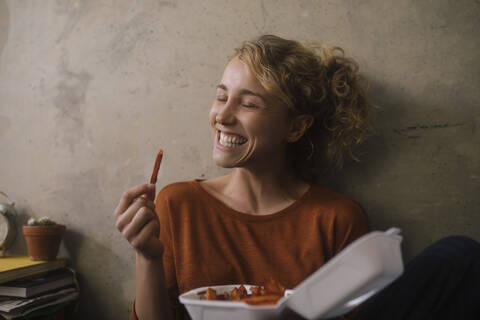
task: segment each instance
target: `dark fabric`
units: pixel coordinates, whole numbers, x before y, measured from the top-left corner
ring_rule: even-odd
[[[355,320],[387,319],[392,320],[406,319],[410,320],[447,319],[457,320],[468,319],[480,319],[480,244],[472,239],[461,236],[450,236],[435,243],[427,248],[406,265],[403,275],[378,294],[363,304],[361,309]]]

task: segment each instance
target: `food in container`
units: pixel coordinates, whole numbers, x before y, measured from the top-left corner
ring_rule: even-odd
[[[193,320],[255,320],[274,319],[287,307],[308,319],[324,319],[339,316],[350,311],[393,281],[403,273],[403,264],[400,245],[402,239],[399,228],[392,228],[384,232],[374,231],[358,239],[349,245],[337,255],[303,281],[292,290],[286,290],[285,295],[275,305],[261,306],[252,305],[239,301],[229,301],[207,300],[200,294],[210,288],[214,289],[220,294],[227,293],[241,284],[197,288],[182,294],[179,298],[186,308]],[[248,293],[253,285],[244,285]]]

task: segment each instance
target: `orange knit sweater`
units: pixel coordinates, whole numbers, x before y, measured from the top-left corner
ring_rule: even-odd
[[[258,216],[235,211],[207,192],[197,180],[171,184],[161,190],[156,199],[156,209],[161,225],[160,238],[165,248],[163,259],[166,282],[172,306],[178,319],[188,319],[186,312],[177,300],[179,294],[198,287],[229,284],[261,284],[272,277],[288,288],[293,288],[351,242],[369,231],[367,215],[361,206],[352,200],[323,186],[314,185],[298,200],[286,208],[273,214]],[[133,308],[130,319],[138,319]]]

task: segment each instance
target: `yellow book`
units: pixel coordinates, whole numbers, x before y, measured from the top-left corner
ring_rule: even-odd
[[[67,258],[57,258],[56,260],[48,261],[32,261],[29,256],[6,256],[0,258],[0,283],[3,283],[38,274],[53,270],[59,269],[65,267],[67,264]]]

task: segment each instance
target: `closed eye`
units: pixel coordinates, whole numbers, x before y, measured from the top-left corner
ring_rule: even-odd
[[[241,105],[247,108],[253,108],[251,109],[259,108],[257,105],[249,103],[245,103]]]

